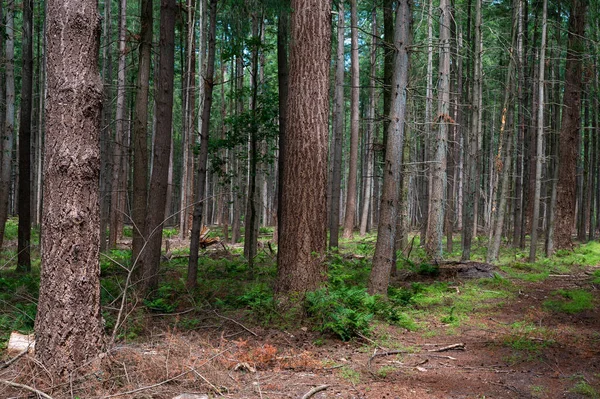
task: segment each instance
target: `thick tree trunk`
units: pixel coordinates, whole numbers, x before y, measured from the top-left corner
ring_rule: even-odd
[[[30,247],[31,231],[31,138],[32,116],[33,86],[33,9],[34,5],[33,0],[25,0],[23,6],[22,64],[21,102],[20,109],[19,148],[19,174],[18,207],[19,220],[18,231],[18,249],[17,270],[24,272],[31,271]]]
[[[206,74],[204,78],[204,99],[202,117],[202,123],[200,151],[198,157],[198,171],[196,183],[196,202],[194,208],[192,227],[190,238],[190,254],[186,284],[187,289],[196,288],[197,279],[199,243],[204,207],[206,187],[206,180],[208,153],[208,145],[210,122],[210,113],[212,105],[212,96],[214,85],[215,52],[216,40],[216,12],[217,0],[210,0],[208,44],[207,65]]]
[[[161,0],[160,25],[160,40],[159,45],[160,53],[156,99],[156,128],[154,142],[153,164],[150,181],[148,208],[153,212],[148,212],[146,216],[144,235],[147,241],[146,246],[140,257],[142,278],[139,291],[147,295],[158,286],[158,276],[162,238],[162,231],[165,218],[165,209],[167,190],[169,156],[171,147],[173,91],[174,79],[174,30],[176,7],[176,0]]]
[[[148,171],[148,108],[153,26],[153,0],[142,0],[141,7],[141,22],[138,75],[137,81],[133,133],[133,187],[132,210],[133,231],[132,248],[132,259],[136,262],[146,242],[146,238],[142,235],[145,231],[145,221],[147,210],[148,186],[147,187]]]
[[[556,249],[569,249],[573,246],[572,235],[574,223],[575,211],[576,167],[578,157],[577,150],[577,145],[580,129],[581,82],[582,78],[582,57],[584,49],[585,22],[586,2],[582,0],[572,0],[569,21],[567,57],[563,103],[564,108],[560,136],[559,156],[560,162],[557,191],[557,206],[555,238]]]
[[[329,88],[329,63],[331,47],[331,0],[292,0],[290,63],[288,103],[288,116],[286,128],[286,145],[283,174],[281,229],[279,238],[278,271],[275,289],[279,294],[308,291],[317,288],[323,281],[326,271],[325,263],[327,211],[326,206]]]
[[[14,65],[14,0],[8,0],[6,11],[6,26],[5,30],[6,34],[5,55],[5,81],[6,85],[5,96],[5,117],[2,135],[0,137],[0,154],[1,158],[0,169],[0,248],[2,248],[4,237],[5,226],[9,212],[9,196],[10,192],[12,160],[14,136],[15,92]]]
[[[344,3],[339,1],[338,6],[337,41],[335,79],[334,99],[333,122],[332,158],[332,182],[329,218],[329,229],[330,233],[329,242],[329,248],[336,248],[339,246],[340,214],[340,204],[342,169],[342,155],[344,124],[344,74],[345,70],[344,61],[344,39],[345,35],[344,16]]]
[[[351,124],[350,151],[348,163],[348,173],[343,237],[347,239],[352,238],[354,228],[357,204],[357,181],[358,159],[359,133],[359,103],[360,85],[359,78],[358,35],[357,0],[351,0],[351,108]]]
[[[397,229],[398,206],[401,187],[402,153],[406,116],[409,61],[409,51],[411,39],[411,13],[409,0],[402,0],[397,8],[394,41],[396,52],[394,59],[392,86],[393,90],[392,94],[393,102],[389,116],[390,121],[385,153],[384,177],[378,233],[372,269],[368,284],[368,293],[386,296],[391,272],[395,258],[394,253]]]
[[[44,207],[40,293],[35,327],[36,341],[36,357],[47,371],[62,379],[98,355],[103,345],[103,330],[100,311],[99,228],[98,186],[99,180],[99,140],[102,99],[102,85],[97,67],[98,61],[100,20],[95,0],[49,0],[47,4],[47,29],[46,33],[48,66],[48,92],[46,114],[46,153],[44,169]]]
[[[442,244],[445,202],[445,193],[447,181],[447,143],[449,126],[453,121],[449,114],[450,93],[449,88],[450,56],[450,34],[451,14],[448,0],[440,0],[440,45],[438,95],[438,112],[436,117],[437,129],[436,137],[432,149],[432,165],[430,201],[430,205],[425,248],[428,256],[432,259],[438,260],[442,258]]]

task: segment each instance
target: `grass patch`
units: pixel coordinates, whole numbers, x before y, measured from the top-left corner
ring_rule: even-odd
[[[570,392],[585,396],[586,397],[593,398],[595,399],[600,398],[600,395],[596,389],[587,382],[583,380],[579,380],[570,390]]]
[[[593,296],[590,292],[580,289],[576,289],[574,290],[559,290],[552,293],[558,298],[545,301],[542,305],[546,308],[553,311],[572,314],[579,313],[585,310],[589,310],[594,309],[593,300]]]

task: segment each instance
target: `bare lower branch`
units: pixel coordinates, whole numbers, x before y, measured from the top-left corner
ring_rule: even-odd
[[[17,388],[19,388],[27,390],[34,393],[43,398],[48,399],[53,399],[52,397],[45,393],[39,390],[27,385],[21,384],[6,380],[0,380],[0,383],[3,384]]]

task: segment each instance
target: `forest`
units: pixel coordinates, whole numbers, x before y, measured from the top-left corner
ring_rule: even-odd
[[[250,398],[600,398],[600,2],[587,0],[63,0],[0,0],[0,398],[163,398],[167,399]]]

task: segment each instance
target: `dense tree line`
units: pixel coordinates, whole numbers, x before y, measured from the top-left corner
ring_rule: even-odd
[[[543,241],[545,254],[572,248],[574,241],[595,240],[600,229],[600,138],[598,120],[598,4],[581,0],[508,0],[485,3],[480,0],[445,0],[414,3],[407,0],[374,2],[313,0],[273,1],[239,0],[84,1],[52,0],[45,2],[1,0],[0,9],[2,23],[0,85],[0,249],[8,216],[19,216],[18,271],[30,272],[30,227],[42,225],[42,281],[38,323],[42,362],[62,373],[85,359],[65,353],[53,358],[47,349],[61,344],[69,351],[85,350],[92,357],[102,342],[97,299],[98,251],[116,247],[123,239],[123,225],[133,228],[132,261],[128,279],[141,295],[150,295],[158,284],[163,227],[177,227],[181,239],[191,239],[187,287],[196,287],[201,226],[219,224],[228,243],[244,241],[244,254],[252,271],[260,226],[277,226],[278,276],[274,290],[283,298],[318,288],[326,277],[325,254],[359,231],[379,233],[368,291],[385,295],[398,258],[408,250],[408,232],[416,232],[431,261],[439,261],[452,251],[453,233],[462,234],[462,260],[468,260],[475,237],[488,237],[488,261],[496,261],[500,245],[530,246],[530,261],[534,261]],[[64,318],[82,319],[70,344],[60,343],[48,330],[71,326],[56,324],[55,304],[63,300],[59,293],[72,290],[76,302],[64,305]],[[89,293],[84,307],[74,310],[81,292]],[[71,45],[57,39],[65,35]]]

